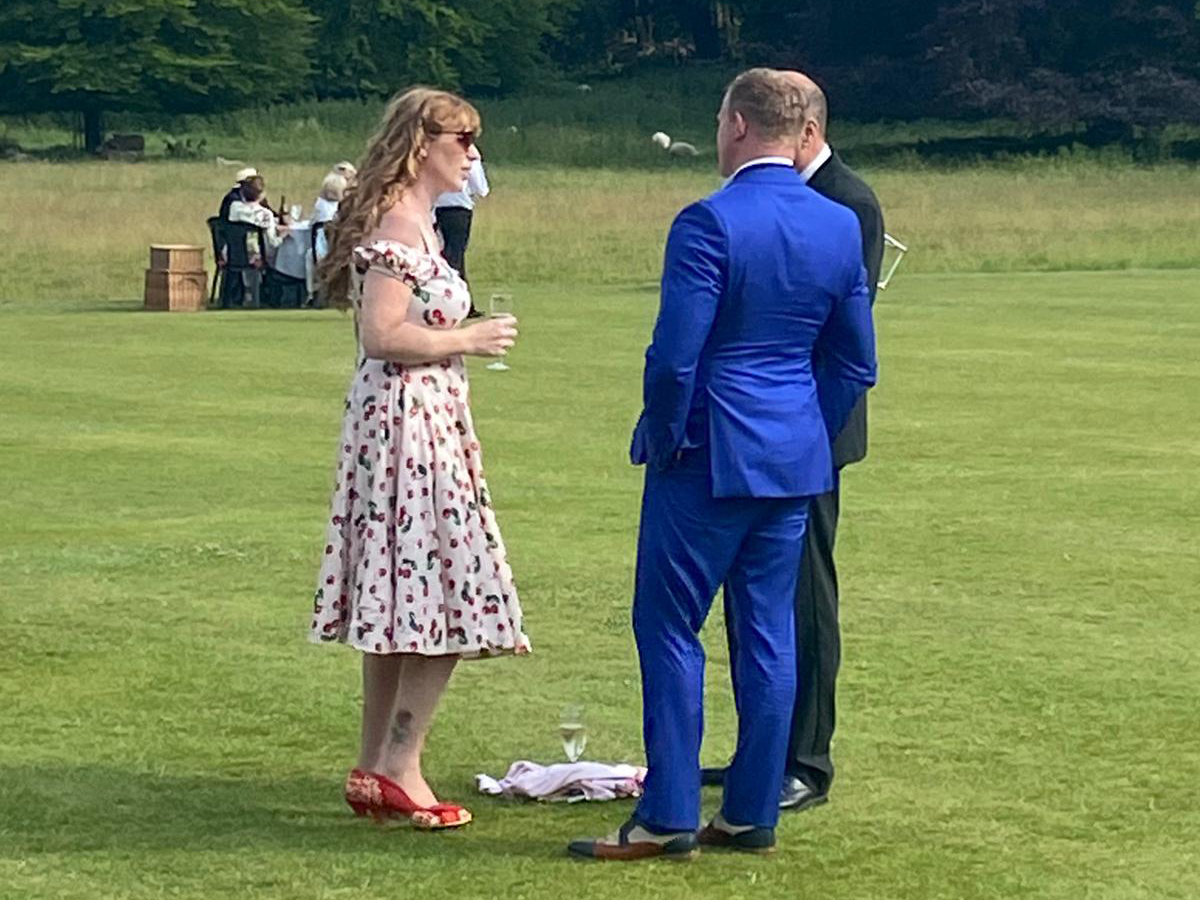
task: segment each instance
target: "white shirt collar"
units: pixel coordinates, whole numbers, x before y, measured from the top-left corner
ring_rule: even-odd
[[[818,154],[813,160],[800,174],[801,179],[806,185],[811,178],[832,156],[832,150],[826,142],[822,147]]]
[[[765,156],[750,160],[740,166],[725,180],[724,184],[727,185],[731,182],[744,170],[752,166],[767,165],[783,165],[794,169],[794,160],[790,158],[781,156]]]

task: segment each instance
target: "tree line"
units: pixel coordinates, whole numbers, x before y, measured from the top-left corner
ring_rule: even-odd
[[[105,112],[203,112],[298,99],[382,96],[415,81],[447,86],[477,97],[533,90],[548,79],[595,78],[656,66],[768,64],[803,68],[834,85],[840,113],[859,118],[1003,116],[1046,128],[1085,124],[1118,137],[1136,128],[1200,121],[1200,3],[1192,0],[529,0],[91,0],[7,0],[0,8],[0,113],[27,113],[66,110],[81,114],[88,149],[103,141]]]

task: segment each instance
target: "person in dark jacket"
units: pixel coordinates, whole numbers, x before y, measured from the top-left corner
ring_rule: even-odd
[[[235,183],[223,198],[220,207],[218,217],[223,222],[229,220],[229,211],[232,203],[246,200],[243,190],[247,182],[257,177],[259,173],[253,167],[247,167],[238,171],[235,176]]]
[[[785,777],[780,796],[781,809],[803,809],[825,803],[835,773],[829,748],[835,725],[835,686],[840,660],[840,635],[838,619],[838,588],[834,549],[839,513],[841,468],[864,459],[867,451],[867,399],[864,393],[833,442],[835,477],[833,489],[812,499],[796,594],[796,653],[798,681]],[[803,180],[818,193],[850,209],[858,220],[862,239],[863,261],[873,304],[882,263],[884,244],[884,225],[880,204],[870,186],[843,162],[826,140],[828,106],[824,91],[805,74],[793,71],[787,74],[806,94],[807,117],[796,156],[796,168]],[[705,784],[724,781],[724,768],[710,768],[703,771]]]

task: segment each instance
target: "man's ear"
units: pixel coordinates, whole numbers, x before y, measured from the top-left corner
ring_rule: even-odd
[[[802,151],[807,149],[817,138],[817,129],[813,120],[810,119],[805,122],[801,133],[800,148]]]
[[[740,112],[735,110],[732,114],[732,121],[734,128],[734,134],[737,139],[743,139],[747,136],[749,128],[746,120]]]

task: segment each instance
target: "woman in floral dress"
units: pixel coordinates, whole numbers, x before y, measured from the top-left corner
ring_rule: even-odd
[[[478,152],[473,143],[480,127],[477,110],[453,94],[417,87],[394,98],[369,146],[355,186],[348,191],[330,228],[332,241],[318,273],[330,297],[343,297],[354,308],[359,360],[347,397],[332,506],[310,628],[313,641],[346,643],[363,652],[363,719],[360,757],[346,784],[346,800],[358,815],[410,818],[418,827],[443,828],[467,824],[472,816],[463,807],[439,802],[421,773],[421,751],[435,708],[459,659],[529,651],[521,610],[489,497],[469,405],[464,355],[503,356],[517,336],[515,318],[497,318],[458,328],[471,306],[467,286],[441,256],[432,227],[433,201],[442,192],[460,189]]]

